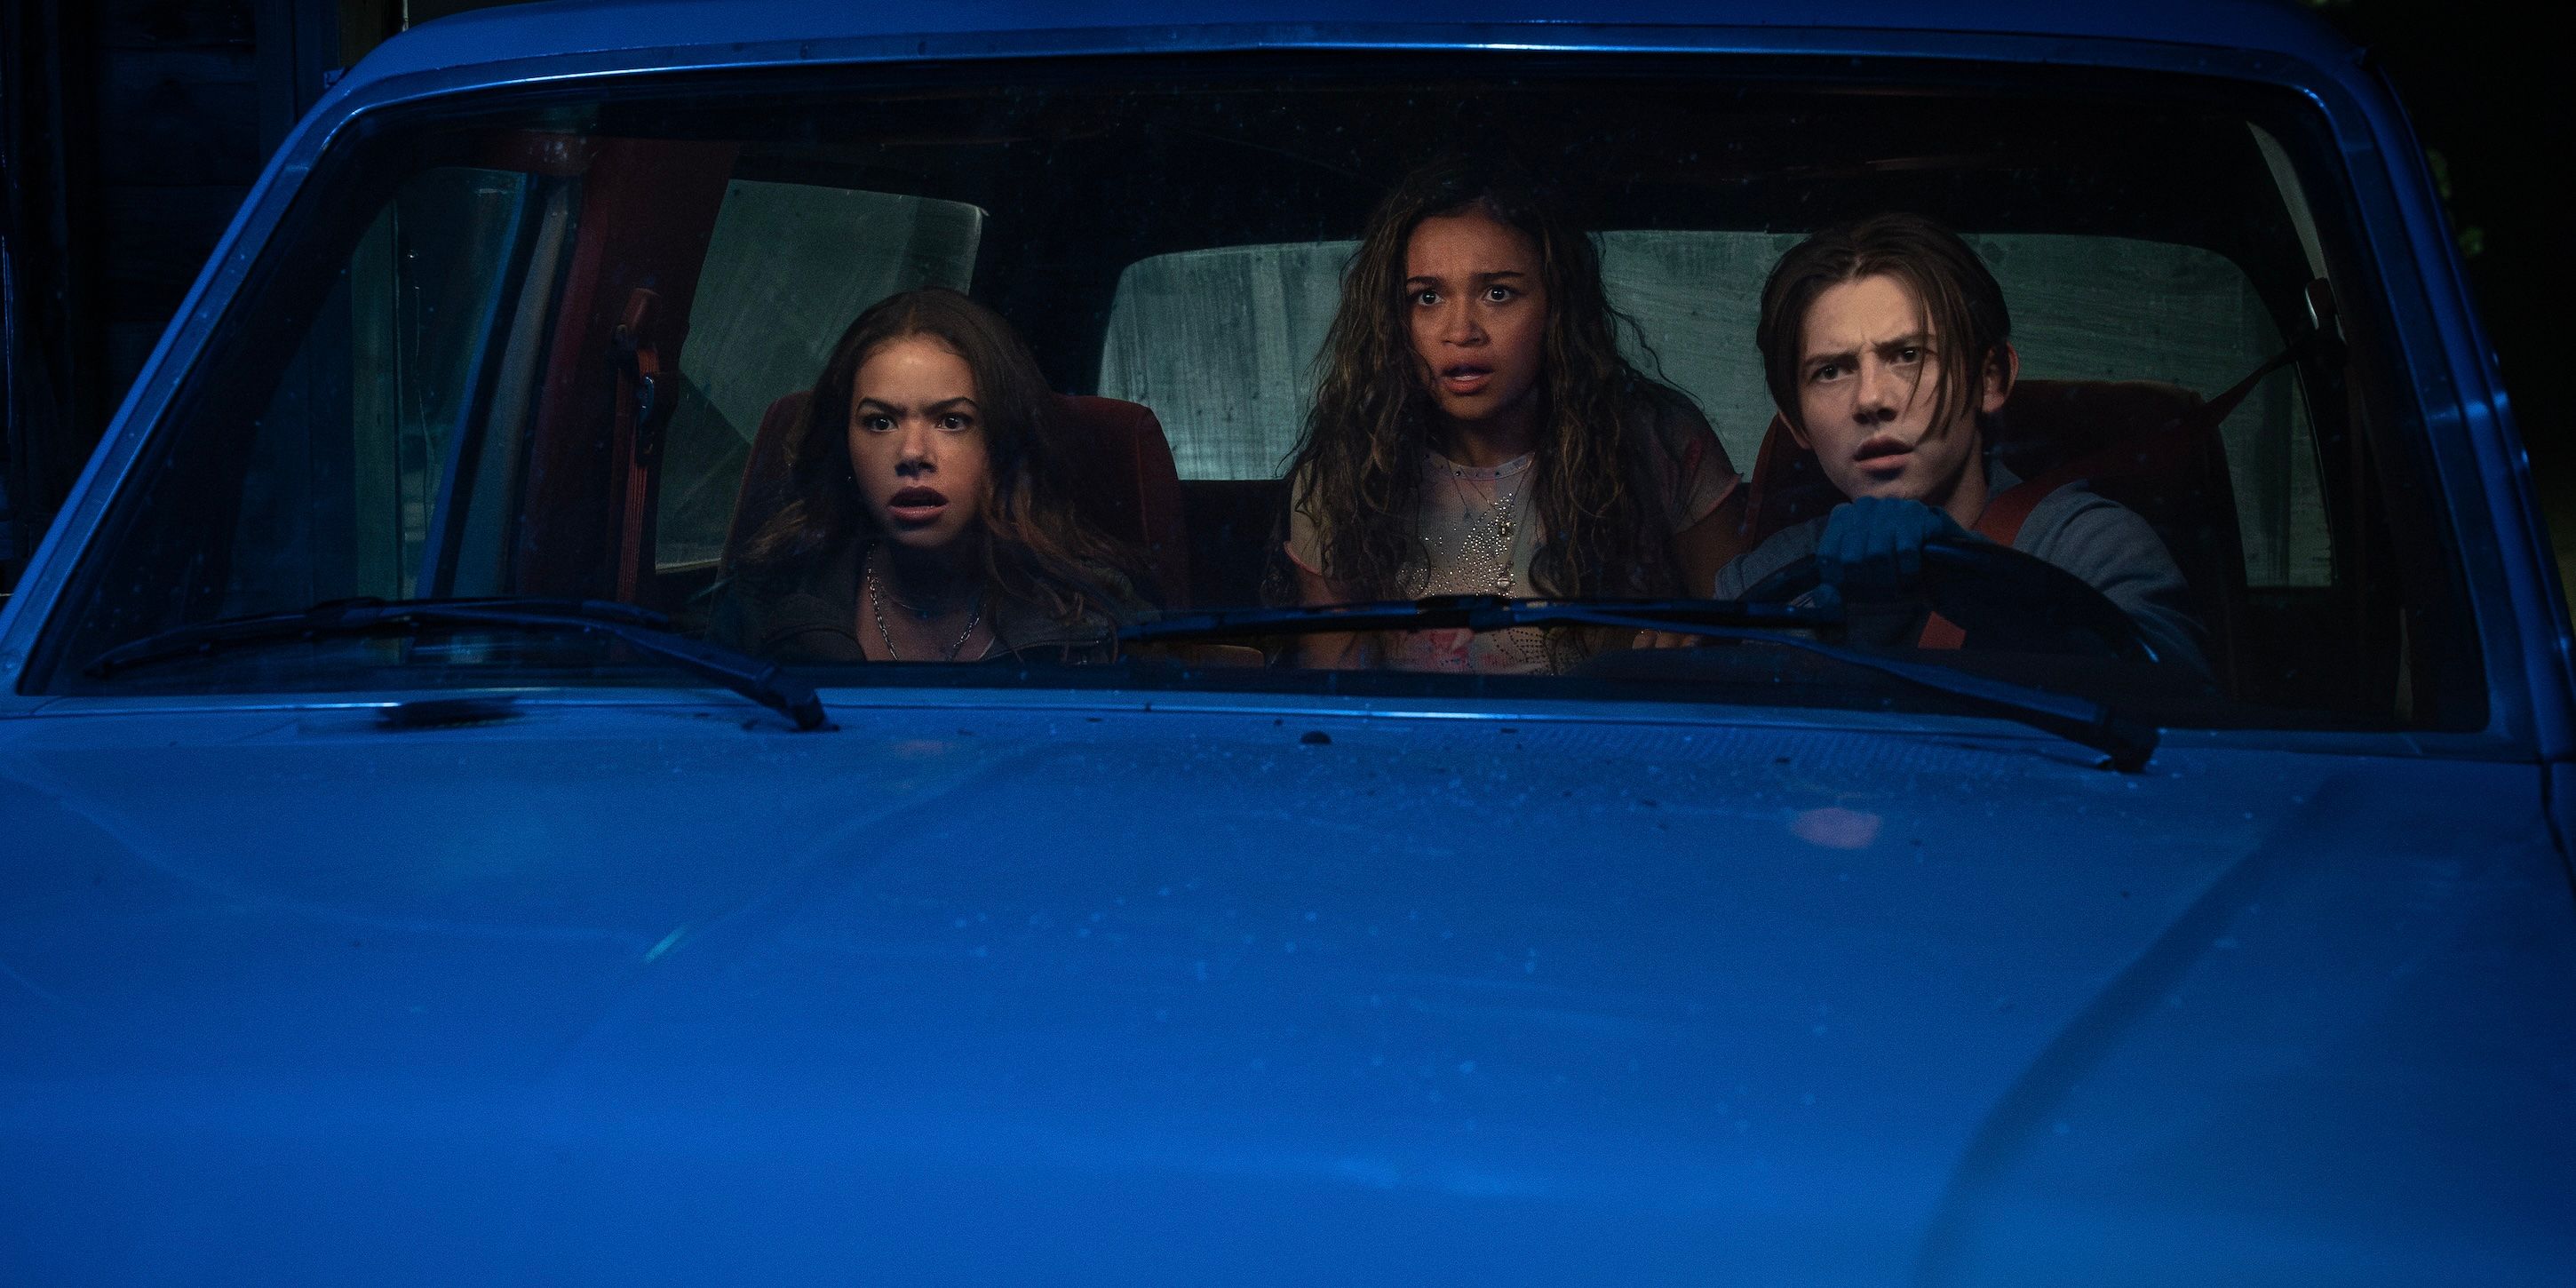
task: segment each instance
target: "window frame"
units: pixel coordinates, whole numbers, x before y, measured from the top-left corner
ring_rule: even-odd
[[[2383,488],[2427,477],[2436,503],[2408,521],[2451,540],[2404,543],[2419,562],[2426,547],[2437,550],[2462,612],[2449,621],[2426,622],[2425,635],[2443,638],[2450,665],[2431,681],[2453,716],[2446,727],[2506,734],[2487,698],[2521,670],[2509,664],[2512,638],[2484,628],[2484,606],[2501,593],[2492,540],[2469,544],[2459,517],[2483,502],[2479,471],[2458,459],[2468,446],[2429,432],[2425,399],[2451,386],[2422,284],[2387,271],[2412,223],[2390,212],[2396,193],[2388,175],[2354,163],[2369,154],[2349,137],[2365,114],[2347,103],[2330,110],[2318,92],[2295,79],[2296,65],[2255,58],[2270,75],[2215,77],[2149,67],[2111,73],[2173,89],[2188,81],[2231,95],[2299,103],[2311,135],[2334,145],[2321,156],[2313,146],[2294,155],[2322,220],[2345,231],[2326,240],[2338,281],[2357,284],[2366,306],[2344,312],[2349,341],[2374,360],[2354,364],[2369,401],[2388,418],[2375,429],[2399,448],[2372,463]],[[14,691],[29,696],[46,692],[73,605],[121,522],[115,504],[133,493],[111,485],[131,479],[192,406],[224,391],[241,368],[250,329],[226,323],[250,301],[273,305],[270,280],[286,274],[279,251],[365,188],[371,163],[380,170],[388,159],[354,145],[397,129],[417,128],[444,115],[485,116],[523,105],[590,97],[601,83],[575,77],[532,86],[493,87],[479,100],[374,85],[383,100],[301,140],[302,182],[285,186],[273,170],[238,219],[226,247],[258,240],[266,252],[218,262],[177,333],[194,344],[164,342],[121,422],[125,427],[82,490],[77,522],[64,524],[80,559],[66,569],[49,559],[28,587],[48,607],[31,647],[24,639],[29,613],[11,612],[13,650],[24,659]],[[1787,56],[1664,49],[1380,55],[1392,59],[1474,60],[1489,75],[1496,58],[1578,64],[1595,74],[1645,74],[1676,66],[1704,72],[1713,61],[1774,63]],[[1887,57],[1844,64],[1851,79],[1865,84],[1895,76],[1912,83],[1995,75],[1995,60]],[[776,90],[790,72],[726,68],[674,70],[612,81],[607,88],[686,96],[751,77]],[[1196,65],[1196,55],[1073,59],[1040,68],[1035,80],[1089,80],[1122,68],[1153,75]],[[1032,63],[924,62],[903,70],[930,79],[967,72],[1019,85]],[[1349,55],[1282,52],[1262,59],[1282,66]],[[2067,70],[2016,66],[2011,74],[2039,81]],[[845,65],[795,72],[828,81],[849,74]],[[1246,76],[1246,59],[1229,60],[1227,72]],[[2348,233],[2376,227],[2387,233],[2379,240]],[[22,592],[13,610],[38,598]]]

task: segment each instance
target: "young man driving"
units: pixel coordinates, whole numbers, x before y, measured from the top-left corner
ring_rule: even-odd
[[[1814,453],[1826,478],[1852,500],[1825,516],[1782,530],[1720,571],[1713,594],[1732,599],[1799,557],[1814,554],[1819,580],[1850,601],[1883,600],[1910,587],[1921,571],[1923,547],[1933,540],[1966,541],[1992,499],[2020,481],[1989,455],[1988,418],[2003,406],[2018,374],[2018,358],[2009,341],[2009,315],[1998,283],[1966,242],[1928,219],[1900,212],[1819,232],[1785,254],[1765,283],[1757,338],[1770,391],[1794,440]],[[2202,627],[2188,610],[2189,587],[2161,540],[2141,517],[2078,483],[2058,488],[2036,503],[2011,538],[2012,547],[2074,573],[2129,615],[2158,657],[2206,672]]]

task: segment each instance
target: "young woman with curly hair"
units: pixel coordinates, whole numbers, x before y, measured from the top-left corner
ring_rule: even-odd
[[[1343,282],[1341,303],[1320,359],[1319,387],[1291,468],[1287,543],[1300,601],[1313,604],[1465,593],[1554,598],[1706,595],[1718,568],[1737,551],[1738,475],[1717,438],[1685,396],[1646,377],[1621,356],[1593,242],[1511,171],[1450,159],[1412,173],[1375,210]],[[1614,633],[1520,629],[1474,635],[1461,631],[1307,637],[1304,664],[1488,672],[1560,672],[1594,652],[1647,641]]]
[[[1034,357],[1002,318],[955,291],[927,288],[891,296],[861,314],[836,345],[789,442],[789,493],[751,538],[719,591],[709,635],[772,659],[803,662],[970,661],[996,655],[1084,660],[1109,654],[1114,625],[1137,607],[1131,554],[1082,518],[1067,489],[1074,461]]]

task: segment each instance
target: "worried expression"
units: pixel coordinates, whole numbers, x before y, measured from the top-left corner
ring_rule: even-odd
[[[1955,416],[1943,416],[1938,391],[1946,355],[1920,298],[1909,285],[1890,275],[1873,275],[1831,286],[1814,299],[1803,324],[1798,372],[1800,426],[1793,423],[1793,437],[1815,453],[1826,476],[1849,497],[1878,496],[1945,505],[1964,472],[1977,461],[1982,443],[1976,415],[2000,409],[2009,392],[2018,360],[2007,345],[1981,371],[1953,376],[1977,381],[1975,394]]]
[[[910,336],[883,343],[866,357],[855,376],[847,441],[850,460],[863,502],[878,528],[890,540],[915,549],[942,550],[976,527],[990,463],[974,378],[966,362],[943,343],[928,336]]]
[[[1455,421],[1480,421],[1527,407],[1540,379],[1549,302],[1541,279],[1538,249],[1527,235],[1479,211],[1424,219],[1411,236],[1406,253],[1405,312],[1420,379],[1442,413]]]

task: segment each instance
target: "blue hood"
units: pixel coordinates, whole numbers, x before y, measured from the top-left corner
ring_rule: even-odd
[[[702,710],[539,707],[505,725],[395,734],[351,710],[32,719],[0,726],[0,1206],[5,1277],[41,1283],[1094,1282],[2563,1282],[2576,1253],[2576,929],[2530,766],[2168,748],[2145,776],[2110,775],[2049,741],[1722,725],[1440,721],[1175,711],[846,710],[837,735],[778,734]]]

